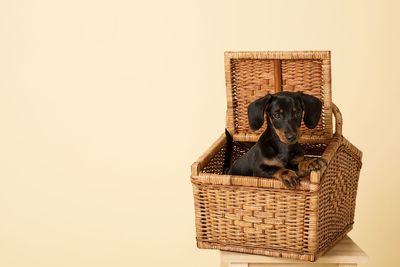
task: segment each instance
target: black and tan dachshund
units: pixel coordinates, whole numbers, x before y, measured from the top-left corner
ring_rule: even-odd
[[[251,103],[248,108],[248,120],[251,129],[255,130],[259,129],[263,126],[265,116],[267,119],[267,128],[260,137],[256,144],[245,154],[235,161],[227,172],[231,175],[240,175],[266,177],[271,177],[281,180],[285,186],[292,189],[300,184],[300,178],[308,175],[311,171],[320,169],[326,163],[320,158],[305,158],[303,148],[298,144],[299,132],[302,118],[306,127],[311,128],[315,128],[319,121],[322,109],[322,102],[316,97],[299,92],[280,92],[275,94],[269,94]]]

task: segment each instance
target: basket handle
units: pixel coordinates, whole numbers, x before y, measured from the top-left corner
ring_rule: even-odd
[[[342,128],[343,122],[342,115],[340,111],[336,105],[332,102],[332,110],[335,117],[335,135],[342,135]]]
[[[342,137],[342,130],[343,122],[342,115],[340,111],[336,105],[332,102],[332,110],[335,117],[335,132],[328,146],[322,156],[327,162],[328,166],[334,156],[341,143]],[[320,184],[321,177],[323,176],[325,169],[326,171],[327,165],[324,169],[316,171],[312,171],[310,174],[310,182],[313,184]]]

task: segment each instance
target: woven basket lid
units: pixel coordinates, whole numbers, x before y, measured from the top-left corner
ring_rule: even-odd
[[[313,129],[306,128],[303,122],[300,130],[301,136],[300,142],[325,143],[333,136],[332,117],[331,90],[331,76],[330,55],[330,51],[297,51],[295,52],[225,52],[225,70],[227,93],[227,107],[226,126],[230,133],[233,134],[236,140],[247,141],[255,141],[267,126],[265,124],[260,130],[254,131],[249,128],[247,109],[250,103],[259,98],[264,96],[269,93],[274,93],[282,91],[290,91],[294,92],[298,91],[315,96],[321,100],[323,104],[321,118],[317,126]]]

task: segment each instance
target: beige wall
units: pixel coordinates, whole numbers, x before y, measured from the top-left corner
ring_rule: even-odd
[[[355,226],[350,235],[371,257],[369,266],[396,266],[399,260],[400,178],[398,173],[399,99],[400,23],[398,1],[126,1],[119,0],[22,1],[0,2],[0,266],[171,266],[218,266],[218,252],[209,250],[199,250],[195,247],[192,190],[189,178],[191,164],[223,130],[225,106],[223,55],[224,50],[332,50],[333,99],[344,115],[344,134],[364,152],[364,163],[360,179]]]

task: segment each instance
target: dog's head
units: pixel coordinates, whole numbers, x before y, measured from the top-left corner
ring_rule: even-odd
[[[252,102],[248,108],[248,118],[251,129],[258,130],[264,123],[264,114],[266,114],[268,122],[268,127],[272,127],[282,143],[293,144],[297,142],[298,138],[298,132],[303,118],[304,124],[310,129],[315,128],[319,121],[322,109],[322,102],[316,97],[299,92],[280,92],[275,94],[269,94]]]

